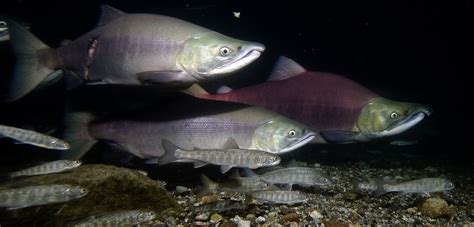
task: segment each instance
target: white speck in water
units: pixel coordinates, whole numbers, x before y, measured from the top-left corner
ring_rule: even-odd
[[[233,16],[237,18],[240,18],[240,14],[242,13],[239,12],[233,12]]]

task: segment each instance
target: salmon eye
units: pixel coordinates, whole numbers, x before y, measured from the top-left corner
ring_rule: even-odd
[[[224,57],[229,55],[230,54],[230,50],[229,48],[224,46],[224,48],[223,46],[220,50],[220,55]]]
[[[7,25],[6,22],[2,21],[0,21],[0,26],[6,26]]]
[[[392,112],[390,115],[391,119],[394,119],[398,117],[400,115],[396,112]]]
[[[296,135],[296,131],[294,130],[290,130],[288,134],[290,137],[294,137]]]

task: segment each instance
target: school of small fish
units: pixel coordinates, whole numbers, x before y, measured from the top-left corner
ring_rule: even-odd
[[[163,165],[170,163],[193,163],[195,168],[207,165],[219,165],[223,174],[234,168],[246,168],[247,176],[241,176],[236,169],[226,181],[213,181],[205,175],[201,175],[202,193],[238,192],[246,194],[258,202],[291,205],[309,202],[306,193],[292,189],[293,185],[304,187],[318,187],[333,184],[327,173],[315,167],[288,166],[256,175],[251,169],[280,165],[282,154],[292,152],[309,143],[349,143],[369,141],[402,133],[416,125],[432,113],[432,108],[421,104],[395,101],[380,96],[346,77],[329,73],[308,71],[289,58],[280,56],[267,82],[235,90],[222,86],[216,94],[210,94],[197,84],[235,73],[256,61],[266,49],[263,44],[233,38],[183,20],[163,15],[127,13],[103,4],[102,13],[97,27],[75,40],[65,42],[57,49],[48,47],[21,24],[7,17],[0,20],[0,41],[8,41],[17,57],[6,101],[11,102],[65,79],[67,87],[100,84],[136,86],[137,93],[147,85],[156,85],[156,89],[167,88],[183,93],[184,98],[176,98],[173,103],[160,105],[160,109],[148,108],[126,114],[109,113],[100,117],[88,112],[66,112],[64,140],[40,133],[0,124],[0,136],[42,148],[60,150],[62,159],[12,172],[8,176],[12,178],[65,172],[80,166],[82,157],[99,141],[106,142],[148,162]],[[90,190],[77,185],[38,185],[0,190],[0,207],[14,209],[66,202],[87,196]],[[426,178],[403,182],[388,182],[375,178],[367,182],[354,181],[354,191],[379,195],[393,192],[426,194],[451,190],[456,186],[445,178]],[[153,211],[125,210],[98,214],[73,222],[71,226],[108,226],[137,225],[153,220],[157,215]],[[194,212],[245,209],[248,201],[220,200],[193,207]],[[392,146],[405,146],[418,143],[414,141],[391,141]],[[240,12],[232,12],[235,18],[240,18]],[[138,171],[146,176],[148,172]]]

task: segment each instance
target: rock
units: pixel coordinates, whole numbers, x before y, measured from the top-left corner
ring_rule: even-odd
[[[220,195],[208,195],[201,197],[201,199],[200,200],[202,204],[212,203],[213,202],[221,200],[222,196]]]
[[[223,217],[220,215],[216,213],[215,213],[211,215],[210,220],[211,223],[217,223],[223,220]]]
[[[176,186],[175,191],[176,195],[181,195],[187,193],[191,192],[190,191],[190,189],[186,187],[182,186]]]
[[[352,201],[356,200],[359,196],[359,194],[352,190],[350,190],[344,193],[344,199],[351,201]]]
[[[36,225],[55,226],[62,226],[71,221],[104,212],[121,210],[144,209],[157,212],[163,219],[167,216],[162,216],[163,211],[173,209],[179,211],[182,210],[170,193],[160,184],[146,176],[139,173],[135,170],[107,165],[84,165],[67,172],[30,177],[22,180],[22,184],[29,185],[65,184],[81,186],[89,190],[88,195],[80,199],[65,203],[61,203],[42,206],[38,206],[16,210],[15,212],[0,212],[0,217],[3,226],[11,222],[17,225],[25,224],[34,222]],[[3,187],[10,187],[6,183]]]
[[[210,226],[207,222],[197,221],[196,221],[193,226],[197,227],[200,226],[198,227],[203,227]]]
[[[275,221],[269,221],[271,222],[267,222],[260,226],[265,227],[282,227],[284,226]]]
[[[453,207],[452,206],[450,207],[446,201],[442,199],[438,198],[428,198],[420,203],[418,206],[419,211],[424,215],[434,218],[443,217],[448,217],[452,215],[454,211]]]
[[[238,225],[232,222],[225,222],[219,225],[221,227],[237,227]]]
[[[284,215],[283,218],[285,221],[292,222],[297,222],[299,221],[299,217],[298,214],[294,213],[291,213]]]
[[[314,219],[312,220],[318,220],[323,218],[323,214],[322,216],[317,210],[314,210],[310,212],[310,216]]]
[[[169,218],[168,216],[165,220],[166,225],[169,226],[176,226],[176,219],[174,217],[170,216]]]
[[[207,221],[209,218],[210,213],[202,213],[204,214],[197,215],[195,218],[195,220],[200,221]]]
[[[237,224],[238,227],[250,227],[250,223],[252,222],[243,219],[237,215],[231,220],[236,224]]]
[[[255,222],[256,216],[254,214],[248,214],[245,219],[253,222],[254,220]]]
[[[412,208],[408,208],[406,211],[410,214],[416,214],[418,210],[417,207],[410,207]]]
[[[258,224],[262,224],[265,223],[266,219],[264,218],[266,217],[260,216],[256,219],[256,221]]]
[[[273,212],[269,212],[268,215],[268,217],[273,219],[276,218],[277,214],[278,213],[271,211]]]
[[[289,227],[298,227],[299,226],[297,222],[290,222],[290,223]]]

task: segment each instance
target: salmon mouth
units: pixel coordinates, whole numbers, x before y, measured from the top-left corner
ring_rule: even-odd
[[[265,49],[264,45],[260,44],[256,44],[251,46],[248,50],[244,52],[237,57],[230,61],[214,69],[209,73],[212,75],[217,75],[230,73],[238,70],[246,66],[254,61],[259,58]]]
[[[296,142],[289,146],[277,152],[278,154],[282,154],[285,153],[290,152],[299,148],[305,145],[314,139],[316,135],[316,133],[308,133],[308,134]]]

